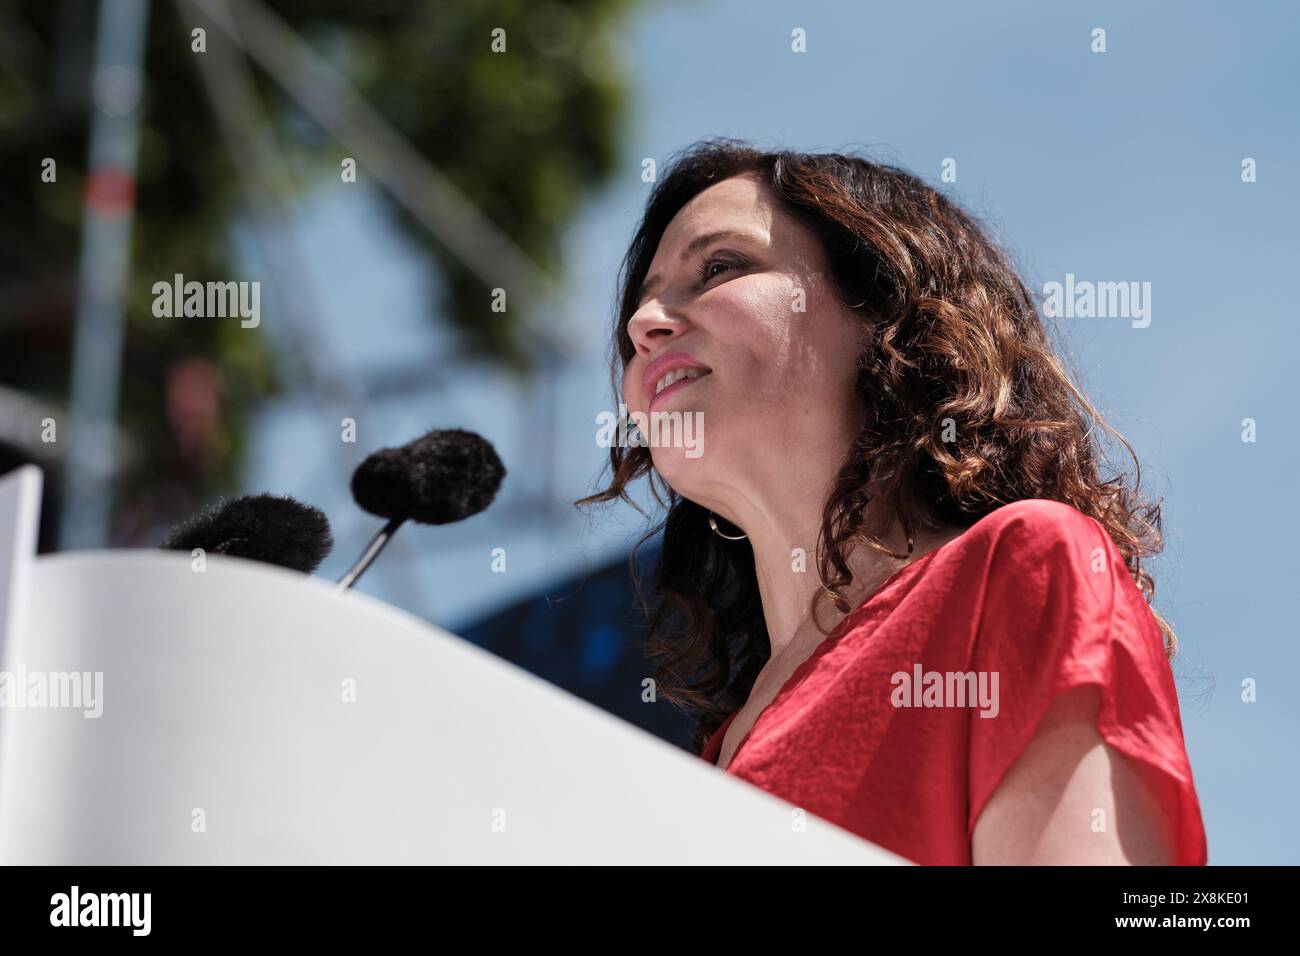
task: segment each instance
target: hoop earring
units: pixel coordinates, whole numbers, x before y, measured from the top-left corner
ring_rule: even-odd
[[[714,514],[710,509],[708,521],[710,527],[715,534],[727,540],[735,541],[747,539],[747,534],[742,533],[740,536],[730,536],[723,533],[719,530]]]

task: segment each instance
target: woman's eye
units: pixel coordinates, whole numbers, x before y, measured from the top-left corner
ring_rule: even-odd
[[[723,272],[737,267],[737,264],[725,259],[717,258],[712,258],[702,262],[699,271],[699,279],[701,283],[705,282],[717,275],[723,273],[712,271],[717,267],[721,267]]]

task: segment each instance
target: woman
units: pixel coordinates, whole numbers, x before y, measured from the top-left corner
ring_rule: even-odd
[[[612,484],[580,505],[626,497],[627,484],[645,473],[667,514],[649,636],[660,694],[700,716],[693,748],[712,763],[912,861],[931,864],[1066,863],[1205,864],[1206,844],[1171,675],[1174,634],[1149,605],[1155,586],[1139,559],[1160,550],[1160,512],[1117,477],[1101,480],[1093,423],[1106,427],[1054,355],[1030,295],[1006,258],[953,202],[904,171],[837,154],[767,153],[733,140],[713,140],[685,151],[656,186],[623,265],[614,362],[615,390],[631,415],[696,414],[702,426],[698,451],[662,437],[611,448]]]

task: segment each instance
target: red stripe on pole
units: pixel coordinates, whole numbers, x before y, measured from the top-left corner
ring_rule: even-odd
[[[86,194],[86,204],[94,214],[107,218],[114,218],[124,215],[130,211],[135,201],[135,186],[133,177],[119,169],[105,168],[92,173],[87,183]]]

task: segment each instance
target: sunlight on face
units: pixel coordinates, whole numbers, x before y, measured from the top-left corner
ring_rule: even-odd
[[[862,411],[851,387],[865,334],[859,320],[834,297],[818,240],[779,208],[756,178],[743,176],[727,179],[698,194],[669,222],[647,274],[649,289],[627,326],[637,352],[625,370],[621,393],[629,412],[703,412],[703,456],[690,457],[679,447],[653,447],[653,465],[677,492],[704,505],[724,487],[743,490],[746,472],[788,461],[803,449],[823,450],[831,443],[847,443],[856,433]],[[677,386],[654,400],[654,382],[647,391],[643,380],[652,361],[671,353],[684,353],[711,373]],[[742,234],[718,237],[695,249],[692,241],[719,232]]]

